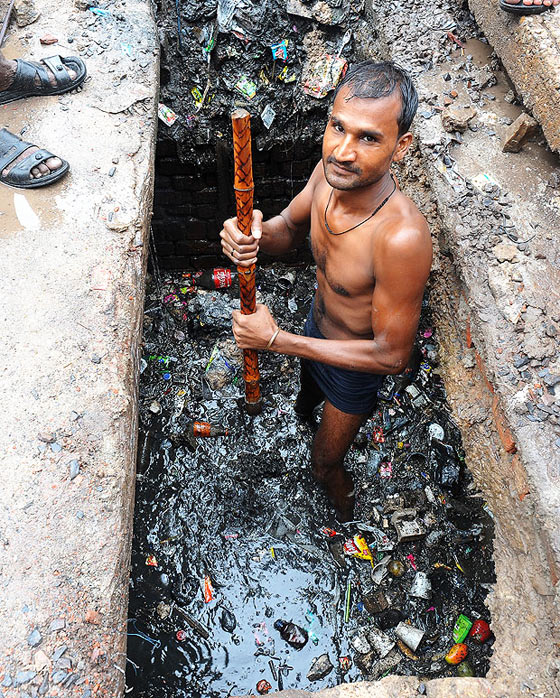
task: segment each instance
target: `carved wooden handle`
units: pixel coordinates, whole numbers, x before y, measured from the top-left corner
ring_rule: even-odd
[[[236,109],[232,115],[234,155],[234,184],[237,213],[237,222],[239,230],[245,235],[250,236],[253,211],[253,186],[250,119],[249,113],[243,109]],[[246,349],[244,353],[244,364],[245,398],[248,414],[259,414],[262,410],[260,391],[260,376],[258,364],[258,355],[256,350]],[[237,266],[240,291],[241,311],[244,315],[254,313],[256,309],[255,284],[255,277],[256,265],[252,264],[249,268]]]

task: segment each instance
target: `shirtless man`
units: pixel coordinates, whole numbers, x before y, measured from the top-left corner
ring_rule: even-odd
[[[427,223],[411,200],[400,192],[390,172],[390,165],[403,159],[413,139],[408,130],[417,107],[417,94],[408,75],[393,64],[366,61],[351,68],[336,90],[332,110],[323,138],[322,158],[305,187],[281,214],[263,223],[261,211],[254,210],[251,236],[242,236],[234,218],[225,222],[221,234],[223,251],[236,265],[249,266],[256,261],[259,249],[269,254],[284,254],[301,244],[309,232],[317,270],[318,289],[302,336],[280,329],[266,306],[258,305],[255,315],[233,314],[233,331],[238,347],[272,351],[302,358],[301,387],[295,411],[303,416],[324,400],[323,416],[312,446],[311,464],[314,478],[322,484],[341,521],[351,519],[353,508],[353,481],[342,462],[359,429],[376,406],[377,392],[385,375],[401,373],[407,366],[416,334],[424,288],[431,267],[432,247]]]

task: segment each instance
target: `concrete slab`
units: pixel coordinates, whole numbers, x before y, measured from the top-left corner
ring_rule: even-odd
[[[500,10],[497,0],[469,0],[469,5],[478,23],[500,58],[525,105],[540,123],[551,148],[556,151],[560,151],[560,7],[537,16],[525,16],[520,18]]]
[[[37,4],[41,18],[24,28],[11,27],[5,51],[9,58],[80,54],[87,62],[89,77],[81,93],[22,101],[0,108],[1,124],[70,161],[71,172],[63,181],[46,189],[25,192],[0,185],[0,278],[2,355],[0,368],[2,395],[0,537],[3,549],[0,564],[0,693],[7,698],[42,686],[49,695],[87,695],[88,686],[95,695],[118,696],[124,687],[127,596],[135,461],[138,342],[141,335],[147,241],[151,203],[159,52],[149,1],[112,2],[107,16],[98,16],[69,0],[44,0]],[[49,32],[60,39],[55,46],[42,47],[38,39]]]

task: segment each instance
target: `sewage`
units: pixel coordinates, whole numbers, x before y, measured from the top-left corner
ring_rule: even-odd
[[[263,414],[251,419],[242,411],[242,360],[231,338],[231,311],[239,305],[236,286],[219,292],[193,289],[189,275],[166,273],[152,277],[147,294],[140,394],[140,436],[128,632],[127,685],[132,696],[208,698],[252,694],[267,687],[316,690],[343,683],[377,678],[392,673],[434,678],[464,673],[485,676],[492,651],[492,637],[480,643],[467,636],[469,666],[448,664],[445,657],[454,644],[454,629],[461,614],[471,621],[491,621],[484,600],[495,578],[492,557],[493,522],[490,510],[476,490],[463,457],[460,435],[445,400],[445,392],[438,370],[438,342],[431,325],[427,296],[418,333],[421,361],[416,378],[406,389],[389,377],[381,390],[378,408],[359,433],[345,461],[356,482],[355,522],[340,524],[309,472],[308,461],[314,426],[300,421],[292,410],[298,386],[298,360],[273,353],[260,355]],[[314,292],[314,268],[274,266],[258,270],[258,301],[266,303],[282,327],[300,333]],[[273,626],[278,619],[295,622],[309,638],[302,650],[293,649]],[[185,435],[192,420],[203,420],[229,431],[225,437],[186,439]],[[366,541],[372,560],[354,556]]]

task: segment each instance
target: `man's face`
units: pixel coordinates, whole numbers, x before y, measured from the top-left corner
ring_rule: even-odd
[[[401,108],[400,92],[395,91],[388,97],[375,99],[371,98],[363,99],[354,97],[345,102],[350,88],[341,88],[333,105],[332,112],[324,133],[322,155],[325,177],[331,187],[341,190],[350,190],[365,187],[381,179],[388,170],[392,161],[401,158],[407,148],[398,156],[399,149],[398,118]]]

